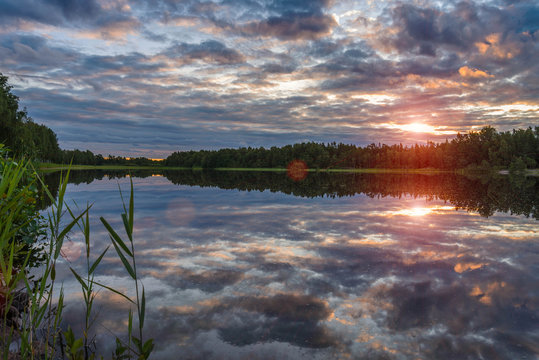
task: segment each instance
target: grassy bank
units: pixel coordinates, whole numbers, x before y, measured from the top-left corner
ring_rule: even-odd
[[[50,171],[64,171],[68,169],[73,170],[137,170],[160,169],[164,169],[164,167],[150,166],[137,166],[115,165],[72,165],[45,163],[39,163],[38,169],[45,172]]]

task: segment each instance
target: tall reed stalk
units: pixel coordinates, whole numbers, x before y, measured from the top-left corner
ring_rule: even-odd
[[[128,339],[129,343],[133,342],[136,348],[135,349],[138,359],[147,359],[150,355],[154,347],[153,339],[143,340],[143,330],[145,318],[145,304],[146,304],[144,287],[141,282],[142,290],[139,289],[139,280],[137,274],[135,251],[133,238],[134,220],[134,192],[132,179],[130,177],[130,193],[129,206],[127,209],[120,189],[124,211],[121,215],[124,227],[130,246],[128,247],[126,243],[103,217],[99,218],[109,233],[109,236],[118,256],[122,262],[126,270],[134,281],[136,296],[136,306],[138,321],[138,338],[132,334],[133,315],[131,309],[129,313],[128,330]]]

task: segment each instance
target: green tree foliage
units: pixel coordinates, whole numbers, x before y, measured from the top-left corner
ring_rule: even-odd
[[[0,142],[6,145],[13,153],[16,157],[27,156],[34,159],[44,161],[58,161],[61,151],[58,145],[56,134],[48,127],[34,123],[25,110],[19,109],[19,98],[11,92],[12,87],[8,83],[8,78],[0,73]]]
[[[523,171],[526,169],[526,162],[521,158],[523,157],[515,157],[511,163],[510,162],[509,169],[510,173],[522,172]]]
[[[527,167],[535,167],[539,160],[539,127],[502,132],[497,132],[493,127],[486,127],[478,132],[472,132],[463,135],[459,134],[452,140],[437,144],[430,142],[423,145],[416,144],[412,146],[373,144],[363,147],[339,143],[322,144],[311,142],[285,146],[280,148],[274,147],[269,149],[255,148],[224,149],[213,151],[197,151],[175,152],[165,159],[164,165],[191,168],[285,168],[292,160],[299,159],[305,161],[310,169],[345,168],[432,168],[449,170],[470,167],[508,167],[514,158],[521,156]]]

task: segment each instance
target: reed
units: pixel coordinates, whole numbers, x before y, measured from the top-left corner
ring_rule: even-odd
[[[130,177],[130,195],[128,209],[126,206],[120,189],[119,189],[122,200],[124,211],[121,215],[128,242],[122,239],[118,234],[104,218],[100,217],[101,221],[109,233],[109,236],[118,256],[122,262],[126,270],[134,282],[136,294],[136,300],[135,304],[137,312],[138,328],[138,337],[133,335],[133,314],[130,309],[129,315],[128,328],[128,350],[131,351],[131,341],[135,346],[135,353],[138,359],[148,359],[154,347],[153,339],[144,340],[143,335],[143,330],[145,318],[146,300],[144,286],[140,282],[141,290],[139,287],[140,280],[138,279],[133,235],[134,223],[134,191],[132,179]]]
[[[124,241],[105,219],[100,219],[110,235],[111,243],[128,274],[134,281],[136,296],[135,301],[114,288],[95,281],[95,274],[110,245],[94,259],[91,250],[90,205],[76,212],[66,204],[65,199],[70,170],[61,175],[58,196],[54,198],[28,161],[14,161],[6,157],[6,151],[0,143],[0,313],[2,317],[0,326],[2,359],[49,359],[66,358],[75,360],[103,358],[103,354],[96,354],[90,331],[96,320],[93,307],[97,294],[96,288],[102,288],[120,295],[136,308],[138,328],[137,335],[133,335],[133,311],[129,311],[128,317],[127,342],[116,338],[116,350],[106,358],[121,359],[148,359],[154,347],[153,339],[143,340],[143,332],[146,301],[144,287],[137,276],[135,250],[133,237],[134,217],[134,189],[131,181],[129,206],[124,205],[123,221],[128,240]],[[71,273],[81,286],[85,309],[85,319],[81,337],[77,338],[71,326],[67,325],[67,330],[63,331],[62,311],[64,307],[64,290],[56,284],[56,269],[64,241],[75,227],[82,232],[85,244],[86,274],[82,275],[70,267]],[[43,186],[46,196],[50,197],[52,204],[46,217],[41,217],[34,204],[37,195],[36,184]],[[30,272],[30,261],[36,257],[36,252],[40,252],[39,275],[36,279]],[[47,234],[46,244],[43,248],[25,242],[31,237],[35,243],[45,229]],[[21,233],[26,234],[23,242]]]

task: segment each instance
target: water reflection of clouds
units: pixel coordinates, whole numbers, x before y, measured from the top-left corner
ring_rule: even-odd
[[[174,226],[183,226],[187,225],[194,219],[196,215],[196,211],[193,203],[186,199],[180,198],[173,198],[167,205],[165,212],[166,219]]]
[[[470,356],[507,358],[537,353],[538,331],[537,249],[534,220],[499,214],[487,219],[462,211],[456,211],[442,201],[426,201],[405,197],[372,199],[362,195],[336,199],[325,198],[307,199],[266,192],[241,193],[233,190],[204,189],[170,185],[164,178],[135,179],[137,262],[149,297],[148,333],[157,339],[157,357],[164,358],[179,352],[190,358],[221,358],[254,355],[264,359],[291,353],[297,358],[325,358],[349,355],[354,358],[428,358],[450,359]],[[99,182],[80,186],[69,194],[80,204],[88,200],[96,201],[91,214],[107,217],[119,230],[121,206],[115,184]],[[110,253],[98,271],[109,285],[129,286],[121,265]],[[106,245],[106,235],[97,221],[93,222],[96,253]],[[114,318],[113,310],[107,310],[109,300],[103,291],[100,295],[106,319]],[[127,188],[125,180],[120,180],[122,187]]]

